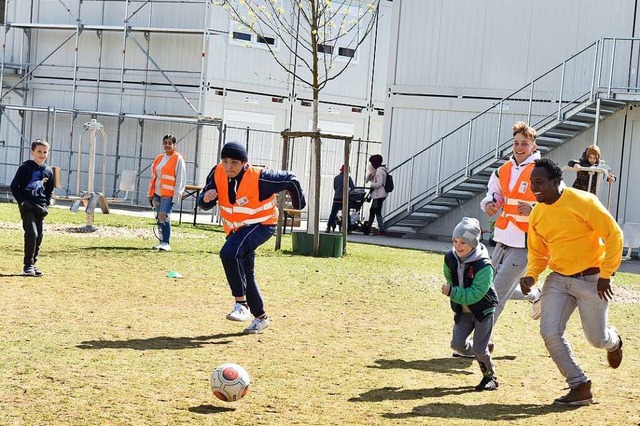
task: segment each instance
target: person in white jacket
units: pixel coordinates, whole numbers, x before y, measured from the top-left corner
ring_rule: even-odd
[[[385,190],[385,185],[388,172],[386,165],[383,164],[383,157],[378,154],[370,156],[369,161],[368,172],[366,181],[370,183],[372,204],[370,209],[368,223],[370,229],[373,224],[374,217],[377,220],[378,230],[374,231],[372,235],[384,235],[385,231],[384,222],[381,214],[383,202],[387,196],[387,192]]]
[[[495,314],[496,323],[509,298],[527,299],[534,303],[531,316],[538,320],[540,315],[538,301],[540,293],[539,288],[532,291],[528,297],[521,293],[518,283],[527,266],[527,253],[526,238],[528,230],[528,219],[536,199],[531,189],[530,176],[534,166],[534,161],[540,158],[536,143],[537,131],[523,122],[516,122],[513,127],[513,154],[508,161],[493,172],[488,183],[488,192],[479,207],[490,216],[498,215],[496,220],[493,239],[498,242],[492,254],[492,263],[496,271],[494,282],[499,301]]]

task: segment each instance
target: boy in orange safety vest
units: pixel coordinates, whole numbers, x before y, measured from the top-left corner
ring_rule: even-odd
[[[213,207],[217,202],[227,240],[220,251],[220,256],[235,303],[233,309],[225,318],[232,321],[248,321],[253,314],[254,320],[244,331],[245,335],[262,333],[271,323],[264,309],[264,303],[254,274],[255,250],[269,239],[275,232],[278,216],[275,194],[286,190],[290,195],[292,204],[295,209],[303,209],[306,204],[305,197],[299,182],[293,173],[286,171],[276,171],[249,165],[247,151],[244,146],[236,142],[229,142],[224,145],[221,152],[221,162],[212,168],[207,178],[206,183],[198,202],[201,208],[207,210]]]
[[[496,220],[493,239],[498,242],[492,254],[492,263],[496,272],[494,279],[494,284],[498,297],[498,303],[493,320],[497,321],[509,298],[527,299],[535,304],[531,314],[534,319],[539,319],[539,306],[538,300],[540,292],[537,288],[527,296],[523,295],[518,285],[527,265],[527,255],[526,240],[529,216],[535,201],[535,196],[531,190],[530,177],[536,159],[540,158],[536,143],[537,131],[523,122],[516,122],[513,127],[513,154],[508,161],[491,174],[487,193],[480,206],[489,216],[498,215]]]

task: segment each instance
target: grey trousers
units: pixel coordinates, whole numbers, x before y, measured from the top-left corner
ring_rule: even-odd
[[[495,375],[495,369],[492,361],[491,354],[488,349],[494,322],[494,316],[490,315],[481,322],[476,320],[472,314],[468,313],[462,313],[458,321],[454,326],[452,335],[451,348],[455,351],[462,354],[474,355],[480,366],[481,371],[486,375]],[[468,339],[472,332],[474,333],[472,339]]]
[[[616,349],[621,341],[615,329],[607,326],[608,302],[600,299],[597,293],[597,283],[599,275],[576,278],[565,277],[554,272],[546,278],[540,300],[542,308],[542,316],[540,322],[540,332],[550,355],[570,387],[574,387],[588,380],[584,372],[578,365],[573,356],[571,348],[565,336],[565,331],[568,320],[577,307],[579,313],[584,334],[587,340],[592,346],[610,351]]]
[[[498,305],[494,314],[494,323],[497,321],[505,306],[509,299],[528,299],[520,290],[519,281],[526,269],[527,263],[527,248],[515,248],[498,243],[495,248],[492,255],[492,264],[496,272],[494,278],[494,285],[498,298]]]

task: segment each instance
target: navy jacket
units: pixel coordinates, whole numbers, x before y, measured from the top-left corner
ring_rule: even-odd
[[[50,205],[51,196],[54,189],[54,181],[53,172],[51,168],[45,164],[41,165],[32,160],[28,160],[19,166],[10,186],[12,194],[18,204],[22,204],[24,202],[28,202],[43,207]]]
[[[286,190],[290,195],[293,208],[298,209],[303,209],[306,205],[305,195],[296,176],[292,172],[267,169],[262,169],[260,174],[259,183],[259,200],[265,200],[272,195]],[[212,168],[207,177],[205,185],[198,199],[198,205],[204,210],[208,210],[215,206],[217,199],[207,203],[203,200],[204,195],[208,190],[213,189],[217,190],[214,178],[215,171],[219,164]],[[243,178],[244,169],[236,178],[228,178],[228,192],[231,203],[235,203],[235,198],[236,194],[235,190]]]

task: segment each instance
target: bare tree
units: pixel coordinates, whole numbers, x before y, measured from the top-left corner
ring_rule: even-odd
[[[379,14],[380,0],[343,0],[339,1],[325,0],[222,0],[223,7],[238,25],[238,32],[246,29],[257,36],[283,70],[311,88],[313,100],[312,123],[312,164],[310,188],[313,195],[309,200],[309,210],[307,232],[313,234],[314,255],[319,255],[319,217],[321,136],[319,126],[319,98],[321,90],[330,82],[342,74],[352,63],[358,49],[376,26]],[[283,54],[273,48],[268,38],[278,41],[285,52],[289,52],[294,61],[293,65],[282,60]]]
[[[231,19],[239,24],[240,31],[245,28],[263,40],[267,37],[273,37],[293,56],[302,69],[284,62],[281,55],[273,49],[270,43],[264,43],[276,61],[284,71],[311,88],[313,95],[313,130],[318,131],[318,112],[319,94],[326,85],[340,75],[351,65],[357,50],[374,28],[379,14],[379,0],[344,0],[340,1],[324,0],[221,0],[223,7],[228,13]]]

